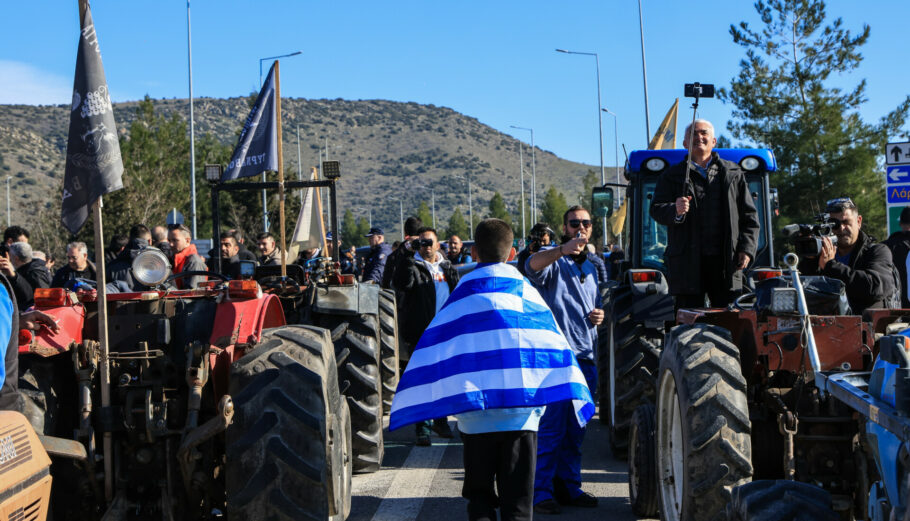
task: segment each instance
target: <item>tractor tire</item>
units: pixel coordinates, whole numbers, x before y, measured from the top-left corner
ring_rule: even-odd
[[[393,290],[383,289],[379,295],[380,349],[380,356],[381,362],[380,369],[382,377],[382,390],[383,412],[389,413],[399,380],[398,324],[395,294]]]
[[[651,403],[637,407],[632,416],[629,432],[629,444],[628,473],[630,496],[630,503],[635,514],[639,517],[651,518],[656,516],[658,512],[658,504],[655,433],[656,429],[655,418],[655,408]]]
[[[742,374],[738,349],[731,341],[729,331],[712,324],[677,325],[667,336],[667,344],[661,356],[657,394],[657,483],[660,500],[660,518],[665,521],[721,521],[733,488],[749,481],[753,475],[749,412],[746,394],[746,381]]]
[[[610,426],[610,445],[615,458],[625,459],[629,445],[629,429],[633,412],[639,405],[654,404],[656,388],[656,374],[659,363],[664,334],[661,328],[649,328],[632,320],[632,294],[629,288],[616,289],[612,304],[611,315],[606,333],[599,336],[607,343],[599,351],[600,374],[605,376],[600,392],[601,421]],[[611,397],[611,381],[614,407],[612,422],[610,418]]]
[[[278,520],[313,520],[344,519],[344,506],[350,504],[350,469],[350,457],[345,442],[345,403],[339,391],[337,371],[330,336],[326,330],[311,326],[291,325],[264,330],[260,344],[231,366],[229,393],[234,403],[233,423],[227,427],[225,476],[227,508],[231,520],[273,519]]]
[[[360,315],[325,315],[319,324],[333,331],[342,326],[346,328],[344,332],[334,345],[336,357],[340,360],[338,370],[339,379],[350,409],[353,438],[353,472],[358,473],[379,471],[384,453],[383,436],[382,382],[380,370],[379,333],[379,321],[376,315],[364,314]]]
[[[812,484],[783,480],[759,480],[733,488],[731,501],[726,507],[727,521],[840,521],[840,515],[832,509],[832,499],[828,492]]]

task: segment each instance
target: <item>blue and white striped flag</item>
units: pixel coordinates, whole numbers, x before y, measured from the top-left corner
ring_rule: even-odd
[[[475,410],[546,405],[572,399],[579,424],[583,426],[594,414],[595,408],[585,378],[567,341],[556,323],[552,313],[536,289],[513,267],[503,262],[479,266],[463,278],[423,334],[401,378],[391,409],[390,426],[392,430],[417,422]]]

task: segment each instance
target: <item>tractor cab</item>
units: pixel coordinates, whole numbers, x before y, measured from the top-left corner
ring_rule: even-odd
[[[665,150],[639,150],[631,152],[626,167],[625,176],[629,183],[625,188],[625,222],[621,235],[622,243],[625,247],[626,259],[622,266],[621,273],[631,269],[654,269],[667,273],[663,257],[667,242],[666,226],[659,224],[650,217],[650,206],[659,176],[672,165],[682,162],[688,152],[684,149]],[[770,266],[774,264],[771,228],[771,216],[776,206],[776,198],[769,184],[769,174],[777,170],[776,159],[770,149],[715,149],[720,158],[736,163],[744,170],[758,212],[761,225],[757,252],[752,266]],[[608,186],[597,190],[601,193],[613,192],[615,188]],[[595,214],[604,215],[597,207],[597,197],[595,197]],[[610,200],[616,195],[609,195]]]

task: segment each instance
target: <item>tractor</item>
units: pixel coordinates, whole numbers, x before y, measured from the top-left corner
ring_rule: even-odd
[[[627,454],[629,429],[633,411],[641,404],[654,404],[656,375],[665,332],[665,324],[674,322],[674,299],[669,295],[663,256],[666,245],[666,228],[651,218],[649,213],[650,203],[660,174],[672,165],[682,161],[687,151],[678,150],[641,150],[630,153],[625,172],[628,185],[607,185],[595,189],[592,207],[597,216],[612,212],[613,187],[625,187],[626,221],[623,236],[626,257],[621,266],[617,280],[604,283],[601,287],[605,313],[605,319],[599,330],[598,363],[600,420],[609,426],[611,448],[615,456],[621,458]],[[769,174],[776,171],[777,165],[772,151],[764,149],[716,149],[721,158],[735,162],[743,168],[758,211],[761,226],[755,265],[770,265],[773,258],[773,247],[771,237],[771,216],[777,204],[769,184]],[[609,193],[609,201],[599,197]]]

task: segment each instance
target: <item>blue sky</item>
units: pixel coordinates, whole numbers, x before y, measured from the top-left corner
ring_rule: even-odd
[[[534,128],[536,145],[566,158],[591,164],[599,164],[594,58],[556,53],[556,48],[599,53],[602,105],[618,114],[619,142],[630,150],[647,145],[637,0],[601,2],[488,1],[434,2],[429,1],[347,2],[192,0],[194,96],[227,97],[245,95],[259,88],[259,58],[303,50],[301,55],[281,61],[281,87],[283,97],[409,100],[449,107],[529,142],[529,133],[512,129],[510,125]],[[744,51],[733,43],[727,28],[742,20],[759,23],[751,2],[739,0],[689,2],[642,0],[652,133],[687,81],[727,85],[736,74]],[[147,94],[154,98],[187,98],[187,3],[174,0],[94,0],[92,7],[110,89],[114,101],[136,100]],[[77,0],[12,2],[4,6],[4,31],[0,32],[0,103],[57,104],[70,100],[78,31]],[[910,91],[910,71],[906,54],[910,4],[907,0],[827,1],[829,20],[839,15],[855,34],[866,22],[872,30],[862,66],[853,74],[833,80],[847,87],[867,78],[869,100],[861,113],[866,120],[876,120],[897,105]],[[731,109],[716,100],[705,100],[700,112],[723,133]],[[613,117],[603,114],[605,164],[614,164]],[[692,118],[687,102],[681,101],[680,121]]]

